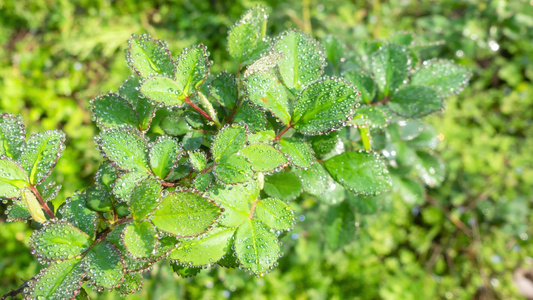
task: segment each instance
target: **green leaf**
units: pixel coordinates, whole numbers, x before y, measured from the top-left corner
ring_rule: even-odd
[[[323,71],[325,61],[324,52],[319,43],[310,36],[302,32],[294,30],[290,30],[282,33],[277,39],[272,49],[283,54],[283,58],[279,62],[279,69],[283,82],[288,89],[294,92],[300,91],[306,86],[320,77]]]
[[[175,274],[184,278],[194,277],[195,276],[199,274],[202,270],[202,268],[198,267],[188,267],[180,265],[176,263],[171,263],[171,265],[172,269]]]
[[[182,145],[184,149],[188,151],[192,151],[198,149],[202,144],[204,139],[204,135],[202,131],[198,130],[193,130],[191,131],[190,131],[186,134],[185,135],[182,140]]]
[[[390,113],[386,107],[382,106],[363,106],[357,110],[352,120],[349,121],[349,125],[355,126],[359,128],[364,128],[381,129],[386,127],[391,121],[391,117]]]
[[[98,288],[109,289],[116,288],[122,281],[124,277],[124,264],[120,254],[116,246],[107,241],[101,241],[91,248],[84,257],[82,264],[85,270],[90,283]]]
[[[187,122],[182,116],[174,114],[170,114],[163,119],[160,123],[161,129],[168,135],[177,136],[185,134],[191,130],[191,126]]]
[[[56,130],[50,130],[44,132],[32,135],[27,142],[27,144],[22,153],[20,159],[21,163],[21,167],[25,170],[31,184],[38,184],[44,181],[55,166],[65,147],[65,135],[63,132]]]
[[[152,177],[148,177],[139,183],[135,186],[132,192],[130,203],[130,208],[132,215],[133,219],[137,221],[141,221],[148,217],[156,208],[158,205],[161,197],[161,193],[162,189],[159,181]]]
[[[62,185],[58,184],[57,184],[53,181],[51,181],[47,183],[44,182],[36,186],[37,189],[41,195],[44,201],[52,201],[58,194],[62,187]]]
[[[14,162],[7,158],[0,158],[0,198],[16,198],[20,196],[20,192],[21,188],[29,186],[27,174]]]
[[[251,181],[250,183],[234,185],[230,187],[218,185],[209,190],[209,196],[224,209],[222,216],[219,222],[222,226],[231,227],[236,227],[243,223],[249,216],[251,205],[259,196],[259,187],[255,181]]]
[[[188,266],[206,266],[215,263],[222,258],[229,249],[232,238],[235,232],[235,228],[227,228],[219,227],[210,230],[203,236],[199,239],[198,238],[187,240],[180,240],[180,245],[170,253],[170,258]]]
[[[96,124],[101,128],[107,128],[114,127],[118,125],[130,125],[133,127],[137,127],[139,122],[136,111],[135,111],[133,106],[126,100],[118,95],[111,93],[106,95],[100,96],[91,101],[91,105],[92,111],[96,119]]]
[[[364,215],[370,215],[378,213],[381,209],[382,203],[382,199],[383,195],[375,196],[365,196],[357,195],[351,192],[347,191],[346,196],[348,202],[353,209],[355,209],[356,213]]]
[[[344,78],[353,84],[361,94],[361,98],[364,103],[371,103],[375,96],[377,89],[376,85],[373,78],[368,74],[361,70],[354,70],[356,71],[351,71],[344,74]]]
[[[149,99],[143,96],[142,95],[139,90],[142,82],[142,78],[136,75],[133,75],[126,79],[120,87],[118,92],[120,96],[129,102],[134,108],[137,114],[139,127],[145,132],[150,126],[151,121],[155,114],[156,109],[156,105]]]
[[[228,50],[231,56],[238,61],[239,64],[253,60],[259,56],[258,50],[262,48],[262,40],[265,36],[266,30],[266,21],[268,17],[265,6],[257,5],[250,9],[242,16],[241,20],[234,25],[230,30],[228,36]]]
[[[148,153],[148,145],[142,136],[136,131],[128,127],[118,127],[113,129],[102,132],[96,139],[96,141],[104,155],[107,158],[120,168],[126,170],[126,171],[149,170]]]
[[[31,245],[33,246],[33,250],[38,258],[48,260],[60,260],[71,259],[80,255],[91,246],[92,239],[85,233],[71,224],[66,222],[52,222],[46,224],[39,230],[34,232],[31,239]]]
[[[272,130],[266,130],[264,131],[260,131],[254,134],[249,135],[248,140],[249,144],[260,143],[269,143],[275,139],[276,133]]]
[[[125,247],[123,238],[124,230],[127,225],[128,224],[124,223],[117,226],[107,235],[106,240],[111,243],[116,247],[123,259],[124,267],[127,272],[142,272],[147,270],[154,262],[150,260],[141,260],[136,258],[131,255]],[[161,247],[157,248],[158,251]]]
[[[374,77],[381,92],[386,96],[393,94],[396,89],[400,86],[407,77],[410,66],[408,57],[404,49],[397,45],[390,44],[384,46],[372,55],[372,59],[371,66]]]
[[[113,193],[120,201],[129,203],[134,189],[140,182],[147,178],[148,178],[149,174],[144,172],[132,172],[126,173],[117,179],[113,187]]]
[[[78,228],[86,233],[91,237],[94,237],[96,232],[96,223],[98,218],[98,214],[87,207],[84,193],[76,192],[72,197],[68,198],[64,204],[59,210],[60,216],[61,214],[63,220],[71,223],[74,227]]]
[[[393,35],[389,38],[389,42],[403,46],[409,46],[413,45],[414,41],[414,38],[412,33],[405,31],[401,31],[403,32],[398,32]]]
[[[325,219],[324,229],[326,241],[329,247],[333,250],[338,250],[354,241],[356,232],[355,220],[355,216],[347,201],[344,201],[340,204],[335,206],[330,206]]]
[[[81,266],[81,259],[71,259],[73,260],[59,261],[41,270],[34,280],[28,282],[29,291],[25,292],[27,299],[45,299],[49,300],[72,299],[77,292],[81,287],[84,276],[84,272]]]
[[[204,191],[211,185],[212,181],[212,174],[210,173],[199,173],[194,180],[194,188],[200,191]]]
[[[329,132],[331,133],[311,137],[308,141],[310,144],[316,156],[320,157],[330,153],[335,149],[340,142],[340,140],[337,132]]]
[[[207,77],[209,70],[209,63],[206,46],[200,45],[184,49],[177,60],[175,78],[176,78],[176,82],[181,88],[182,93],[186,98],[197,92],[200,87]]]
[[[283,172],[279,172],[265,177],[264,189],[265,193],[271,197],[280,199],[285,201],[292,200],[298,197],[301,193],[302,189],[302,185],[301,181],[298,176],[289,172],[285,171]]]
[[[221,105],[229,109],[234,109],[237,101],[238,93],[237,84],[233,75],[225,72],[221,72],[212,82],[210,88],[210,93],[213,98]]]
[[[24,203],[33,220],[37,222],[42,223],[46,222],[46,217],[41,206],[40,202],[37,200],[36,196],[33,191],[32,191],[28,188],[24,187],[21,191],[21,196],[22,200]]]
[[[433,112],[444,109],[443,103],[435,90],[427,86],[420,86],[410,85],[399,89],[391,98],[388,105],[391,110],[397,114],[407,118],[423,117]]]
[[[234,123],[243,123],[247,125],[249,130],[253,133],[263,130],[265,127],[267,122],[265,114],[263,111],[249,104],[245,104],[238,107],[233,120]]]
[[[219,132],[215,138],[211,147],[211,152],[214,160],[217,162],[224,158],[230,157],[235,154],[243,147],[246,142],[248,134],[248,130],[246,126],[233,124],[235,125],[223,127]]]
[[[192,152],[188,152],[189,157],[189,161],[190,161],[192,166],[196,171],[200,171],[204,170],[207,164],[207,159],[205,154],[203,151],[199,150],[199,151]]]
[[[183,87],[179,83],[172,79],[167,77],[157,76],[144,80],[141,85],[140,90],[143,95],[156,103],[168,106],[175,106],[180,107],[185,103],[184,100]]]
[[[293,212],[289,206],[284,202],[280,200],[276,199],[268,198],[270,199],[263,199],[257,202],[257,206],[255,210],[255,214],[257,218],[270,228],[278,230],[290,230],[294,225],[295,221]]]
[[[397,193],[406,203],[413,205],[420,205],[424,203],[425,199],[425,189],[423,185],[419,182],[411,179],[407,177],[399,176],[392,176],[393,192]]]
[[[311,148],[305,141],[295,138],[283,138],[279,140],[279,147],[282,152],[287,156],[292,164],[297,167],[305,169],[309,169],[316,160],[314,156],[313,152]]]
[[[11,222],[27,220],[31,219],[32,217],[25,203],[26,202],[22,200],[18,200],[13,202],[13,204],[8,206],[5,212],[7,216],[7,222]],[[44,220],[46,220],[46,217],[44,217],[44,212],[43,214]]]
[[[228,184],[234,184],[243,183],[248,181],[252,178],[253,173],[250,162],[245,158],[238,155],[234,155],[229,157],[222,159],[214,168],[213,172],[217,179],[223,183]]]
[[[411,78],[411,84],[416,85],[423,85],[431,87],[442,97],[447,97],[454,94],[459,94],[468,84],[469,79],[472,75],[468,69],[462,66],[455,64],[451,61],[445,60],[437,60],[435,61],[423,62],[423,66],[414,73]]]
[[[418,136],[411,140],[407,141],[408,146],[417,149],[426,149],[435,150],[439,142],[438,134],[436,130],[431,125],[427,124],[423,124],[422,130]]]
[[[332,78],[314,82],[301,93],[296,102],[293,114],[293,121],[294,127],[303,133],[313,135],[324,133],[341,128],[350,119],[359,100],[356,89],[349,83],[338,79]]]
[[[278,150],[271,146],[267,144],[261,143],[252,144],[241,149],[239,153],[241,155],[251,162],[252,168],[256,172],[269,172],[282,167],[286,166],[288,162],[287,158]]]
[[[377,154],[364,152],[345,152],[324,161],[324,166],[331,176],[338,182],[346,188],[357,194],[368,195],[377,195],[390,189],[391,185],[391,179],[385,164]]]
[[[105,192],[106,191],[97,186],[92,186],[85,191],[85,195],[87,207],[94,211],[101,212],[107,212],[113,210],[113,204],[110,195]]]
[[[438,158],[426,152],[417,152],[417,160],[415,164],[415,169],[417,173],[419,178],[423,180],[426,185],[433,188],[440,186],[444,180],[445,174],[445,167],[443,162]]]
[[[300,178],[302,182],[302,186],[304,191],[312,195],[318,196],[324,193],[327,187],[327,181],[330,176],[324,168],[320,163],[314,163],[308,170],[300,169],[293,170]]]
[[[190,191],[185,190],[183,191],[174,191],[164,197],[158,210],[156,210],[152,222],[158,229],[172,234],[179,237],[189,237],[196,236],[203,233],[208,230],[219,217],[221,212],[220,208],[211,200],[200,194]]]
[[[0,156],[4,155],[12,158],[16,160],[19,158],[25,145],[25,128],[22,119],[20,115],[14,115],[5,113],[0,116]]]
[[[338,68],[343,61],[346,49],[345,45],[336,37],[332,35],[328,35],[320,41],[324,47],[325,51],[325,55],[328,61],[331,62],[334,68]]]
[[[117,289],[121,296],[124,297],[142,290],[143,286],[143,277],[141,273],[128,273],[124,275],[124,279],[121,284],[119,288]]]
[[[278,80],[275,76],[264,72],[257,72],[244,80],[244,84],[246,89],[246,94],[250,102],[257,106],[269,111],[283,123],[288,124],[291,119],[287,93],[286,89]]]
[[[124,229],[124,245],[128,251],[133,257],[138,258],[147,258],[152,256],[155,254],[157,243],[157,233],[153,225],[149,222],[134,222],[127,225]]]
[[[119,176],[117,169],[113,165],[110,161],[104,161],[99,167],[95,175],[95,184],[104,190],[109,194],[110,194],[113,188],[115,181]]]
[[[253,219],[249,219],[238,228],[235,238],[235,251],[242,265],[248,270],[254,274],[261,275],[270,271],[280,256],[280,248],[276,237],[265,224],[258,220]]]
[[[174,73],[174,67],[170,52],[164,43],[158,40],[153,39],[147,35],[133,35],[128,41],[128,47],[126,51],[126,60],[131,68],[140,76],[145,78],[155,75],[159,75],[172,76]]]
[[[247,68],[244,74],[244,79],[252,75],[257,72],[266,72],[272,69],[278,65],[279,61],[283,58],[283,54],[275,51],[266,54],[257,60]]]
[[[161,136],[151,145],[149,153],[149,160],[151,169],[155,175],[162,179],[163,179],[169,174],[171,170],[177,163],[182,154],[182,150],[177,140],[173,138],[166,136]]]

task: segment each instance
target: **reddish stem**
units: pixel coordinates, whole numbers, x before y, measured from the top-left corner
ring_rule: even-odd
[[[291,127],[292,129],[293,124],[289,122],[289,123],[274,139],[274,141],[276,141],[280,139]]]
[[[187,95],[184,99],[184,101],[205,117],[212,122],[214,122],[212,118],[203,110],[192,102],[188,96]]]
[[[374,106],[386,103],[390,101],[390,100],[389,96],[386,96],[385,98],[381,100],[374,103],[369,104],[372,106]]]
[[[178,185],[173,183],[162,181],[161,180],[161,184],[164,186],[169,187],[175,187]]]
[[[50,217],[51,218],[55,218],[55,214],[54,213],[48,206],[44,201],[42,197],[39,192],[35,186],[31,185],[29,188],[34,194],[38,200],[41,206]]]
[[[257,203],[258,201],[258,199],[255,199],[252,205],[249,215],[249,219],[252,219],[253,218],[253,214]]]

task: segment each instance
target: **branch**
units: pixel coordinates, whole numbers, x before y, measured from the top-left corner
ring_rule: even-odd
[[[249,214],[249,219],[252,219],[253,218],[253,214],[257,203],[258,202],[258,198],[256,198],[253,203]]]
[[[188,96],[185,96],[184,101],[209,120],[214,123],[215,123],[209,114],[208,114],[203,110],[192,102]]]
[[[274,141],[276,141],[280,139],[290,128],[292,128],[293,125],[290,121],[289,123],[274,139]]]
[[[0,297],[0,300],[4,300],[8,298],[9,297],[13,298],[17,295],[23,293],[24,289],[28,287],[28,283],[33,280],[34,280],[35,277],[32,278],[26,281],[22,279],[20,279],[24,282],[18,288],[7,293]]]
[[[48,206],[44,201],[42,197],[39,192],[35,186],[31,185],[29,188],[34,194],[38,200],[41,206],[49,216],[51,218],[55,218],[55,214],[54,213]]]
[[[390,101],[390,100],[389,96],[386,96],[385,98],[381,100],[374,103],[370,103],[371,106],[375,106],[377,105],[384,104]]]

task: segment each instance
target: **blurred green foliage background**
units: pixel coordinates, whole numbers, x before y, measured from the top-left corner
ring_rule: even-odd
[[[431,50],[433,55],[454,60],[472,69],[475,75],[466,91],[448,101],[444,112],[429,118],[442,138],[438,151],[446,163],[447,177],[442,187],[430,191],[423,206],[411,206],[396,198],[390,210],[366,219],[353,244],[338,252],[329,251],[323,241],[321,226],[325,209],[316,203],[303,201],[296,206],[300,221],[290,235],[282,239],[284,256],[275,271],[262,278],[251,277],[243,271],[217,268],[205,270],[195,278],[180,278],[163,265],[146,274],[145,288],[128,299],[225,298],[252,299],[514,299],[519,297],[512,281],[513,271],[518,265],[529,269],[533,248],[531,241],[533,218],[530,213],[533,197],[533,51],[533,2],[521,0],[449,0],[437,1],[423,0],[361,1],[357,0],[247,1],[216,1],[56,0],[0,0],[0,110],[23,115],[28,133],[57,128],[68,134],[67,147],[53,174],[53,179],[64,185],[59,197],[62,201],[76,190],[88,187],[100,160],[92,138],[97,133],[88,109],[89,99],[117,87],[130,73],[122,52],[131,33],[145,33],[167,41],[172,52],[179,53],[182,48],[201,42],[209,47],[214,64],[210,70],[215,74],[223,70],[235,71],[226,51],[226,36],[229,28],[246,9],[258,3],[266,4],[270,11],[269,31],[273,36],[287,28],[298,27],[319,39],[331,32],[353,49],[366,39],[385,38],[401,29],[415,32],[421,41],[443,43]],[[0,295],[38,273],[40,266],[31,255],[28,245],[31,227],[23,223],[6,223],[2,216],[0,223]],[[90,298],[115,299],[117,294],[107,293]]]

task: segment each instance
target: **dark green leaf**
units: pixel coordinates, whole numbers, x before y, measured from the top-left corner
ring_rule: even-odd
[[[209,62],[206,47],[202,45],[198,45],[183,50],[177,61],[175,74],[176,82],[180,88],[183,96],[187,97],[195,93],[200,87],[207,77],[209,70]]]
[[[124,277],[124,263],[116,246],[107,241],[102,241],[91,247],[83,259],[82,264],[85,270],[90,283],[99,288],[108,289],[116,288],[122,281]]]
[[[149,99],[143,96],[139,91],[140,85],[141,87],[142,78],[136,75],[133,75],[126,79],[123,83],[119,89],[119,95],[123,98],[127,100],[134,108],[137,114],[139,126],[144,132],[148,129],[153,118],[155,114],[156,108],[155,104]]]
[[[294,109],[292,122],[295,128],[305,134],[315,135],[321,133],[325,133],[339,128],[345,124],[353,114],[359,99],[355,88],[347,82],[333,78],[315,82],[306,88],[298,98]]]
[[[210,230],[203,236],[199,239],[198,238],[187,240],[181,240],[179,246],[175,249],[174,249],[170,255],[170,259],[176,260],[180,263],[189,265],[190,266],[204,266],[212,264],[220,260],[229,249],[229,246],[232,238],[235,232],[235,228],[227,228],[219,227]]]
[[[363,106],[357,110],[352,120],[350,120],[349,124],[358,127],[377,129],[381,129],[385,127],[389,124],[391,120],[391,116],[389,110],[382,106]]]
[[[224,158],[230,157],[238,152],[244,145],[247,139],[248,134],[248,130],[246,126],[240,125],[234,125],[225,127],[219,131],[218,135],[215,138],[211,147],[211,152],[214,160],[217,162]]]
[[[158,210],[156,210],[152,221],[158,229],[180,237],[187,237],[196,236],[208,230],[220,215],[221,211],[219,207],[211,200],[200,194],[190,191],[174,191],[163,198]]]
[[[211,173],[201,173],[197,175],[194,181],[194,188],[200,191],[204,191],[211,185],[212,181],[212,177]]]
[[[182,116],[174,114],[171,114],[166,117],[161,121],[160,126],[163,131],[168,135],[177,136],[185,134],[191,130],[190,126],[187,122]]]
[[[368,74],[361,70],[355,70],[346,73],[342,76],[354,85],[361,94],[361,98],[364,103],[371,103],[375,96],[377,88],[373,78]]]
[[[110,195],[105,192],[106,191],[97,186],[92,186],[85,191],[85,195],[87,207],[94,211],[101,212],[107,212],[113,210],[113,204]]]
[[[149,160],[152,172],[157,176],[163,180],[170,172],[172,168],[176,165],[178,160],[181,156],[182,150],[180,146],[176,140],[170,137],[165,136],[161,136],[151,145],[149,153]]]
[[[390,189],[391,185],[391,179],[385,164],[377,154],[364,152],[345,152],[324,161],[324,166],[331,176],[338,182],[346,188],[358,194],[367,195],[377,195]]]
[[[284,171],[285,172],[279,172],[265,177],[264,190],[269,196],[274,198],[278,198],[285,201],[292,200],[299,196],[302,190],[302,185],[301,181],[298,176],[292,173]]]
[[[136,185],[137,185],[144,179],[148,178],[149,174],[144,172],[132,172],[126,173],[117,179],[113,187],[113,193],[120,201],[129,203],[131,196]]]
[[[152,38],[147,35],[133,35],[128,41],[128,48],[126,52],[126,60],[131,68],[140,76],[145,78],[155,75],[159,75],[172,76],[174,72],[174,67],[170,52],[162,41],[152,39]]]
[[[316,156],[319,157],[326,155],[333,151],[340,142],[340,140],[337,132],[332,132],[330,133],[311,137],[308,141],[310,144]]]
[[[4,155],[12,158],[16,160],[20,157],[22,151],[25,145],[25,128],[21,116],[4,113],[0,117],[0,156]]]
[[[198,267],[191,267],[183,266],[179,264],[175,263],[171,263],[172,269],[174,273],[184,278],[194,277],[195,276],[201,272],[202,268]]]
[[[255,209],[255,214],[259,220],[269,227],[273,229],[280,230],[290,230],[293,226],[295,222],[294,214],[290,207],[284,202],[280,200],[276,199],[269,198],[267,199],[263,199],[257,202],[257,205]]]
[[[99,147],[106,157],[120,168],[128,171],[145,170],[149,170],[148,153],[148,147],[146,142],[142,136],[136,131],[128,127],[119,127],[102,132],[97,138],[96,140]]]
[[[258,72],[245,79],[244,83],[246,88],[246,94],[250,102],[257,106],[269,111],[282,122],[285,124],[289,123],[291,119],[287,93],[285,88],[274,75],[263,72]]]
[[[237,100],[238,94],[237,84],[233,75],[225,72],[222,72],[212,81],[210,91],[211,96],[221,105],[229,109],[234,109]]]
[[[118,125],[129,125],[133,127],[137,127],[139,122],[136,111],[135,111],[133,106],[125,99],[115,94],[112,93],[95,98],[92,102],[92,111],[96,119],[96,124],[101,128],[107,128],[114,127]]]
[[[295,138],[283,138],[279,140],[279,147],[282,152],[288,157],[291,163],[295,166],[306,169],[309,169],[316,160],[314,156],[313,152],[311,148],[305,141]]]
[[[95,184],[106,191],[109,195],[111,192],[115,181],[119,176],[117,169],[113,166],[111,162],[105,160],[99,167],[95,175]]]
[[[443,110],[443,103],[437,93],[433,88],[426,86],[420,86],[410,85],[399,89],[391,98],[389,104],[388,103],[390,110],[406,118],[422,117],[439,110]]]
[[[82,281],[85,275],[80,263],[81,259],[73,259],[64,261],[57,262],[41,270],[34,280],[28,282],[29,290],[26,294],[27,299],[45,299],[49,300],[72,299],[76,293],[81,287]]]
[[[134,220],[139,221],[143,220],[146,218],[155,210],[159,203],[161,196],[161,190],[162,192],[161,184],[154,178],[148,177],[136,185],[133,190],[131,195],[130,206],[131,213]]]
[[[423,66],[414,73],[411,78],[411,84],[416,85],[425,85],[431,87],[436,90],[439,95],[443,97],[447,97],[453,94],[459,94],[467,85],[469,80],[472,75],[468,69],[462,66],[455,64],[451,61],[443,60],[424,62]]]
[[[257,275],[262,275],[270,271],[278,259],[280,254],[280,248],[276,237],[265,224],[258,220],[254,219],[249,219],[245,222],[237,229],[235,240],[235,250],[242,265],[251,272]]]
[[[265,127],[267,122],[265,114],[263,111],[251,105],[247,104],[239,106],[237,110],[234,117],[233,122],[238,123],[243,123],[247,125],[250,131],[250,132],[254,133],[263,130]]]
[[[324,227],[325,237],[330,249],[337,250],[349,244],[355,240],[356,229],[355,222],[355,216],[347,201],[343,201],[341,204],[334,206],[330,206],[326,216]]]
[[[219,181],[226,184],[234,184],[243,183],[248,181],[252,178],[253,173],[250,162],[243,157],[238,155],[235,155],[222,159],[215,167],[213,172]]]
[[[76,192],[72,197],[68,198],[63,206],[59,210],[63,220],[72,223],[72,225],[88,234],[90,237],[94,237],[96,232],[96,222],[98,218],[97,213],[89,209],[86,204],[85,198],[85,194],[78,192]]]
[[[300,178],[302,182],[303,190],[308,193],[317,196],[323,194],[327,187],[327,181],[330,176],[324,168],[320,163],[315,162],[308,170],[300,169],[293,170]]]
[[[124,279],[118,289],[118,291],[122,297],[129,295],[141,290],[143,286],[143,277],[141,273],[128,273],[124,275]]]
[[[342,62],[344,58],[346,48],[344,44],[336,37],[332,35],[328,35],[320,41],[324,47],[325,51],[325,55],[328,60],[332,64],[334,68],[338,68]]]
[[[27,206],[23,200],[18,200],[13,203],[13,204],[8,206],[5,212],[7,216],[7,222],[21,221],[31,219],[32,217],[28,210]]]
[[[36,256],[42,259],[49,260],[60,260],[71,259],[80,255],[90,247],[92,240],[88,235],[72,225],[72,224],[64,222],[53,222],[45,224],[40,230],[34,232],[31,239],[31,243]]]
[[[149,222],[134,222],[127,225],[124,229],[124,245],[128,251],[133,257],[138,258],[147,258],[155,254],[157,243],[157,233],[153,225]]]
[[[267,144],[261,143],[252,144],[241,149],[238,153],[251,162],[252,169],[256,172],[269,172],[279,168],[281,168],[288,164],[287,158],[278,150],[271,146]]]
[[[374,77],[381,92],[386,96],[392,95],[397,88],[402,85],[407,76],[410,66],[408,57],[404,49],[401,46],[390,44],[383,47],[372,55],[372,61],[371,66]]]
[[[188,151],[192,151],[198,149],[202,144],[204,139],[204,135],[202,131],[198,130],[192,130],[187,133],[183,138],[182,143],[183,148]]]
[[[44,181],[55,166],[65,147],[65,135],[63,132],[56,130],[50,130],[48,131],[32,135],[29,139],[26,146],[23,151],[20,158],[21,163],[21,167],[25,170],[31,184],[38,184]]]

